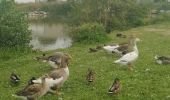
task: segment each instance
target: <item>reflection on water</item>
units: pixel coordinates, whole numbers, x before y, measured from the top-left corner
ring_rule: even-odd
[[[29,27],[32,31],[32,40],[30,41],[30,45],[33,46],[33,49],[36,49],[44,51],[53,50],[60,48],[66,48],[71,46],[72,39],[71,41],[71,39],[67,33],[68,31],[68,27],[66,25],[62,24],[55,24],[43,23],[38,22],[34,23],[30,23],[30,27]]]

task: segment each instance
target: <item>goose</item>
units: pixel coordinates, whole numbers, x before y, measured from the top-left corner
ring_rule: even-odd
[[[119,46],[112,51],[112,53],[116,53],[121,56],[126,55],[124,54],[128,54],[127,53],[132,51],[133,42],[134,38],[134,36],[131,36],[129,39],[128,43],[125,43],[119,44]]]
[[[128,51],[130,44],[126,43],[124,44],[120,44],[119,46],[112,50],[112,53],[116,53],[122,56],[129,52],[129,49]]]
[[[115,79],[113,83],[110,87],[108,91],[109,94],[117,94],[120,90],[121,84],[120,83],[120,79],[116,78]]]
[[[10,81],[15,84],[18,84],[20,81],[20,79],[18,75],[13,72],[14,73],[11,73],[10,77]]]
[[[161,64],[170,64],[170,57],[164,56],[160,56],[156,55],[155,57],[156,63]]]
[[[123,43],[111,45],[108,45],[103,47],[105,51],[113,53],[116,53],[122,56],[127,53],[131,51],[133,50],[131,50],[132,46],[133,43],[132,43],[134,36],[131,36],[129,39],[128,43]]]
[[[25,88],[21,90],[14,95],[11,95],[15,97],[15,98],[19,98],[25,100],[36,100],[46,94],[50,89],[50,87],[51,87],[58,83],[58,81],[61,81],[59,80],[55,80],[46,75],[41,78],[41,83],[32,84],[28,84]]]
[[[69,61],[71,58],[71,56],[67,54],[65,54],[62,56],[61,67],[57,69],[53,69],[48,75],[50,75],[48,76],[54,79],[60,79],[60,81],[52,87],[51,88],[49,91],[50,92],[55,93],[53,94],[59,95],[59,93],[60,95],[59,90],[66,80],[68,79],[69,75],[69,70],[68,65]],[[32,81],[35,83],[41,83],[41,80],[39,79],[35,80]]]
[[[47,62],[51,65],[52,68],[59,68],[61,64],[61,59],[64,54],[65,53],[60,52],[56,52],[55,54],[47,56],[43,55],[42,57],[37,57],[33,59],[40,61]]]
[[[109,45],[103,46],[103,49],[109,53],[112,53],[114,49],[118,48],[120,46],[117,44],[113,45]]]
[[[134,44],[133,49],[133,51],[128,53],[124,55],[119,59],[115,61],[114,62],[114,63],[124,65],[128,65],[129,70],[132,70],[132,66],[131,65],[138,57],[139,54],[136,43],[137,42],[141,40],[139,38],[135,38],[133,41],[133,46]]]
[[[86,79],[88,82],[88,83],[92,83],[94,81],[95,77],[94,75],[95,75],[94,71],[92,69],[88,68],[88,70],[87,74]]]

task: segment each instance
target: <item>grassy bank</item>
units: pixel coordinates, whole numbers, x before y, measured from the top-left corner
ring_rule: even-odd
[[[73,58],[70,63],[69,70],[70,68],[70,76],[68,80],[64,85],[61,90],[64,94],[58,97],[54,95],[48,94],[42,97],[41,100],[57,100],[57,98],[63,98],[63,100],[90,100],[88,99],[95,100],[166,100],[170,99],[170,76],[169,69],[170,71],[170,66],[168,65],[163,66],[155,64],[154,59],[155,54],[166,55],[170,55],[170,28],[169,30],[170,24],[165,22],[164,24],[160,24],[142,27],[131,29],[127,31],[124,31],[124,33],[129,34],[136,34],[142,41],[138,45],[139,52],[140,54],[138,60],[135,62],[134,71],[131,72],[127,70],[127,67],[122,66],[114,64],[113,63],[114,60],[118,59],[117,55],[107,53],[103,51],[100,51],[96,53],[88,53],[88,47],[93,47],[96,45],[84,45],[76,44],[69,48],[57,50],[58,51],[69,53]],[[35,52],[27,51],[17,52],[9,50],[5,51],[1,50],[0,55],[0,72],[1,79],[0,82],[0,100],[16,100],[10,95],[24,87],[27,82],[27,80],[34,76],[38,77],[45,73],[50,72],[50,66],[41,62],[37,62],[33,60],[33,57],[40,55],[43,52]],[[107,90],[113,81],[117,77],[121,79],[122,88],[120,94],[115,96],[111,96],[107,94]],[[96,73],[96,79],[93,85],[87,86],[85,78],[86,72],[89,67],[93,68]],[[13,71],[20,75],[21,79],[21,83],[17,86],[11,86],[9,80],[10,75]],[[115,37],[114,32],[111,34],[109,34],[112,39],[111,44],[116,42],[125,41],[124,39],[120,39]]]

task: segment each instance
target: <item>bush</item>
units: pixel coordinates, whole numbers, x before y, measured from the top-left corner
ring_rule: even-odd
[[[73,4],[72,5],[72,9],[70,12],[71,19],[73,24],[80,25],[83,23],[93,23],[98,22],[96,23],[101,23],[104,25],[106,32],[110,33],[111,31],[115,30],[128,29],[126,28],[136,27],[142,25],[144,25],[145,22],[144,21],[145,17],[148,16],[148,6],[143,5],[145,4],[140,4],[136,2],[136,0],[96,0],[74,0]],[[68,1],[73,1],[71,0],[70,0]]]
[[[170,14],[168,13],[163,13],[156,15],[153,19],[152,17],[151,24],[154,24],[162,22],[170,21]]]
[[[28,28],[28,24],[25,18],[24,14],[22,14],[16,11],[14,6],[14,2],[7,0],[9,1],[5,0],[2,0],[0,3],[0,13],[1,11],[0,16],[0,47],[7,47],[22,46],[26,45],[29,41],[30,30],[29,32]]]
[[[93,43],[104,42],[108,40],[107,34],[104,29],[104,26],[100,24],[96,23],[86,23],[88,24],[84,24],[78,27],[72,31],[72,36],[74,40],[74,42],[87,43]]]

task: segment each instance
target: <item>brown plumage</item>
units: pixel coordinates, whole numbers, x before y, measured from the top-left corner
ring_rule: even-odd
[[[117,33],[116,36],[120,38],[126,38],[127,36],[121,33]]]
[[[39,57],[36,57],[35,60],[46,62],[47,62],[54,68],[59,68],[61,65],[61,61],[62,57],[64,54],[65,53],[57,52],[55,54],[49,55],[48,56],[44,55]]]
[[[134,38],[132,37],[130,37],[128,43],[122,43],[118,45],[120,46],[115,49],[120,53],[121,53],[121,57],[122,56],[132,51],[133,51],[133,44]],[[115,53],[115,51],[111,52],[114,53]]]
[[[102,48],[102,46],[98,45],[96,47],[97,50],[101,50]]]
[[[42,96],[46,94],[50,87],[48,85],[45,80],[45,78],[48,78],[46,76],[42,78],[42,83],[38,84],[29,84],[22,90],[16,93],[15,97],[20,98],[26,99],[29,100],[36,100]]]
[[[168,56],[155,56],[156,63],[165,65],[166,64],[170,64],[170,57]]]
[[[18,75],[13,72],[14,73],[11,73],[10,77],[10,81],[15,84],[18,84],[20,81],[20,79]]]
[[[93,52],[97,52],[99,50],[95,48],[89,48],[89,52],[92,53]]]
[[[68,67],[69,63],[69,60],[73,58],[69,55],[68,54],[64,54],[62,57],[61,63],[61,67],[59,69],[55,69],[48,74],[51,78],[56,79],[62,77],[63,77],[63,80],[58,84],[57,84],[51,88],[53,91],[54,93],[54,90],[56,94],[59,95],[59,90],[66,80],[68,79],[69,75],[69,71]]]
[[[114,81],[114,82],[111,86],[108,91],[109,94],[117,94],[120,90],[120,81],[117,77]]]
[[[89,83],[93,82],[95,78],[95,74],[93,70],[89,68],[87,74],[86,79],[88,82]]]

